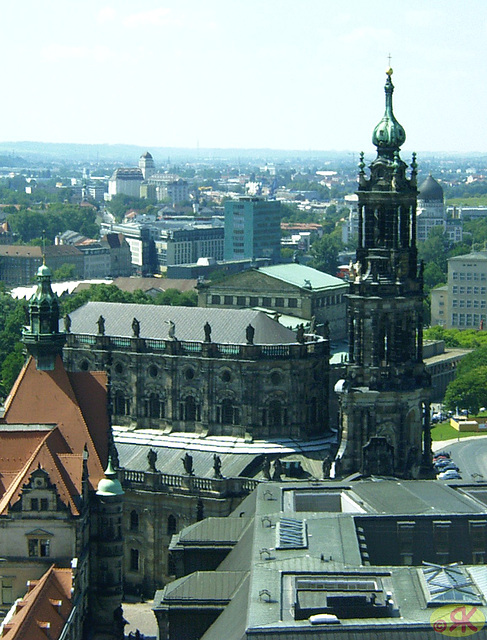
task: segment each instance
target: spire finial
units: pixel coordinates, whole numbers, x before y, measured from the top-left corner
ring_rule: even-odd
[[[393,70],[391,66],[391,55],[389,52],[388,57],[388,68],[386,69],[386,73],[389,77],[392,76],[393,72]]]

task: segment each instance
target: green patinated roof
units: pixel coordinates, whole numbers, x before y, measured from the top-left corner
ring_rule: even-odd
[[[258,268],[259,272],[287,283],[296,286],[303,288],[310,288],[306,281],[309,281],[312,290],[346,286],[346,283],[341,279],[317,270],[307,266],[294,263],[290,263]]]

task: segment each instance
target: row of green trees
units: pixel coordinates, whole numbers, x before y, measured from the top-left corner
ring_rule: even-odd
[[[443,403],[449,410],[466,409],[472,413],[477,413],[480,407],[487,406],[487,332],[475,330],[444,329],[438,325],[425,331],[425,339],[444,340],[446,345],[451,348],[473,349],[472,351],[461,360],[457,368],[456,378],[448,386]]]

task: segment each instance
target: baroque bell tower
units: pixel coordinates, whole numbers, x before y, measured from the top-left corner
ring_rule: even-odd
[[[336,389],[340,396],[340,431],[341,439],[336,466],[336,476],[358,472],[366,475],[393,475],[401,477],[415,477],[427,475],[431,465],[431,456],[429,391],[430,380],[422,360],[423,294],[422,265],[418,265],[416,242],[417,165],[414,153],[408,178],[406,165],[398,154],[406,138],[405,131],[394,116],[392,102],[392,69],[387,69],[385,89],[385,114],[373,132],[372,140],[377,149],[377,156],[370,166],[370,174],[367,178],[362,153],[360,158],[358,188],[358,245],[355,263],[351,263],[348,313],[349,357],[346,378],[338,383]]]

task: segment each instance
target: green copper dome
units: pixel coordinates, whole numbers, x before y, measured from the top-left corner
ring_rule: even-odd
[[[97,495],[106,496],[110,496],[123,495],[124,493],[121,484],[117,478],[115,470],[113,469],[111,457],[109,457],[107,469],[105,471],[105,478],[103,478],[99,481],[97,489]]]
[[[386,73],[387,77],[385,88],[385,112],[383,118],[375,128],[373,132],[372,141],[377,148],[391,151],[398,150],[406,140],[406,136],[404,128],[399,123],[394,116],[392,104],[392,96],[394,89],[391,78],[392,73],[392,69],[388,69]]]

